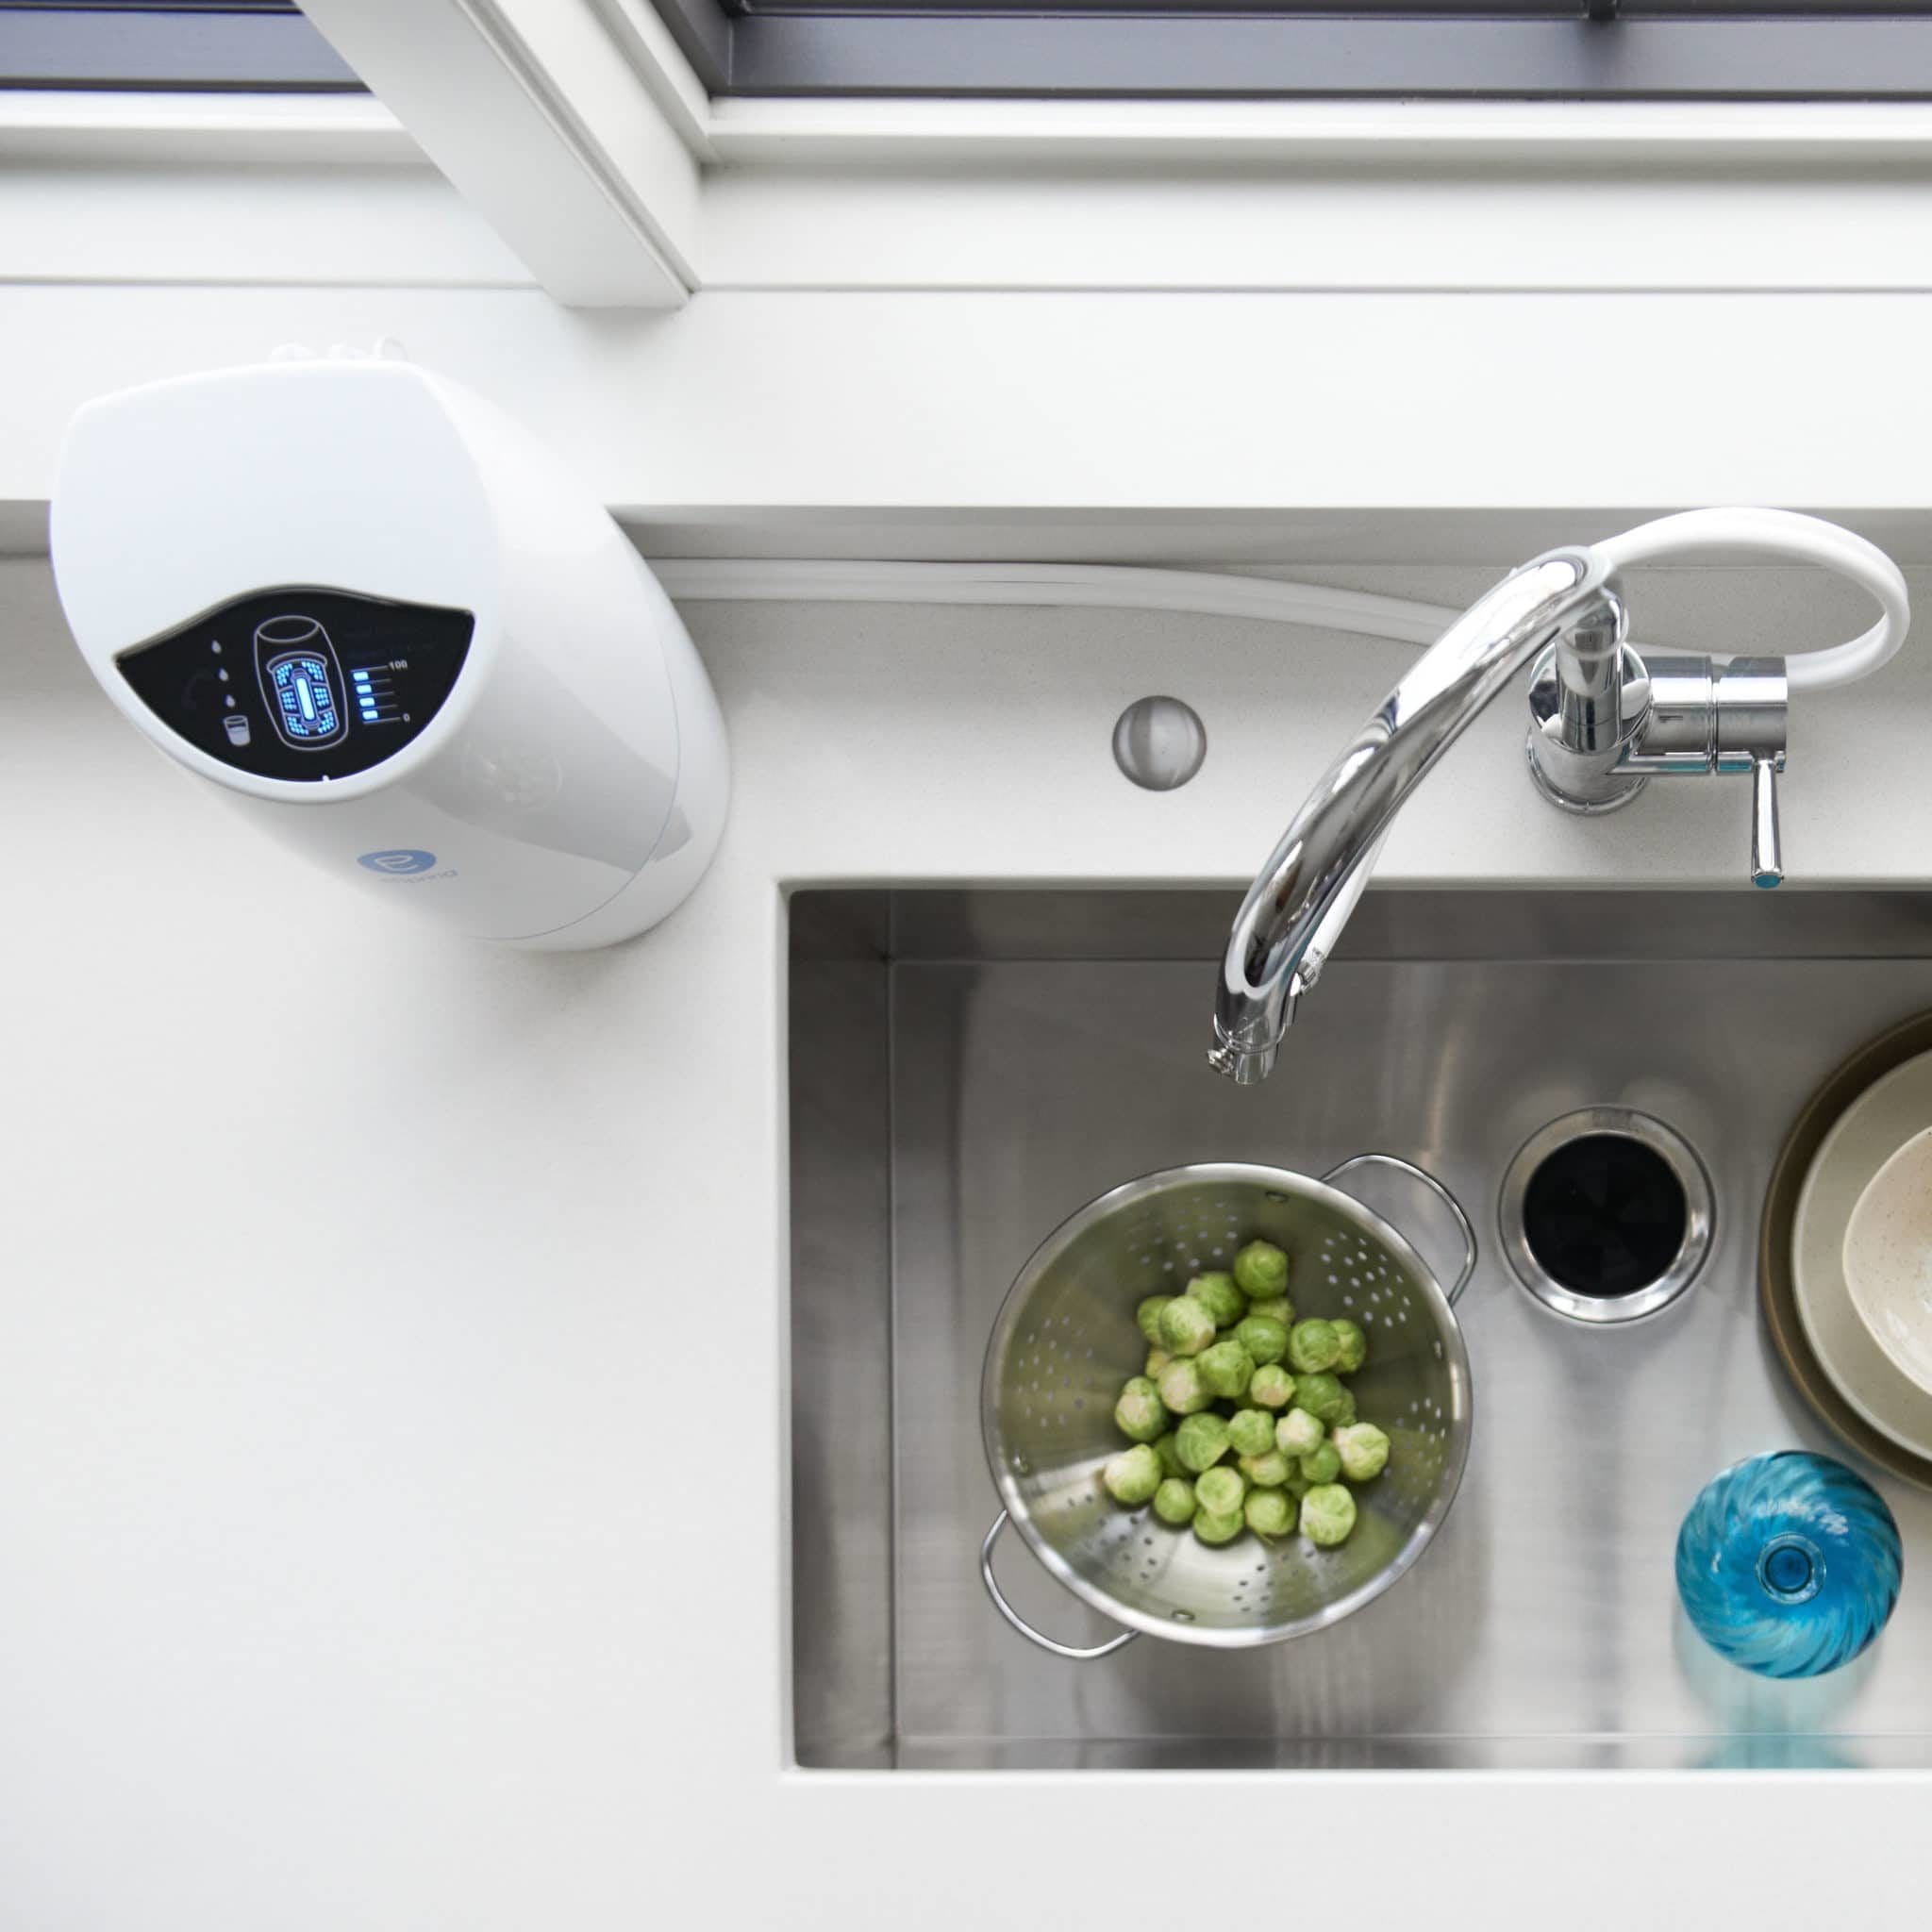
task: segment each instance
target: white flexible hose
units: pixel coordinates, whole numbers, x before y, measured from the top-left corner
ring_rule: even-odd
[[[1364,592],[1218,573],[1074,564],[749,559],[675,559],[656,564],[656,575],[674,600],[820,601],[1126,608],[1284,622],[1424,645],[1433,643],[1459,613],[1448,608]],[[1791,689],[1822,690],[1867,676],[1895,655],[1909,625],[1908,593],[1902,575],[1890,558],[1867,541],[1824,520],[1774,509],[1740,508],[1692,511],[1654,520],[1591,546],[1616,570],[1666,558],[1745,552],[1820,565],[1863,587],[1880,606],[1880,621],[1852,641],[1787,657],[1787,679]],[[1386,832],[1346,879],[1308,943],[1299,972],[1301,991],[1312,985],[1374,871]]]
[[[668,560],[653,567],[673,599],[717,601],[821,601],[1127,608],[1290,623],[1418,644],[1433,643],[1459,613],[1451,608],[1366,592],[1210,572],[1058,563],[962,563],[736,558]],[[1790,656],[1787,675],[1792,689],[1824,689],[1870,675],[1895,654],[1910,623],[1907,591],[1898,567],[1875,546],[1835,525],[1796,513],[1758,508],[1694,510],[1647,523],[1592,546],[1617,568],[1659,558],[1740,550],[1821,565],[1866,588],[1882,608],[1879,623],[1849,642]]]
[[[1882,611],[1878,623],[1847,643],[1789,655],[1786,675],[1790,689],[1819,690],[1854,681],[1877,670],[1896,653],[1909,625],[1908,593],[1899,567],[1874,545],[1838,525],[1808,516],[1768,508],[1713,508],[1677,514],[1650,522],[1591,546],[1616,569],[1660,558],[1740,551],[1819,565],[1857,583],[1876,600]]]

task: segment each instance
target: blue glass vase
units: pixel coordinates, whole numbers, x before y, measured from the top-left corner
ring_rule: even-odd
[[[1898,1527],[1883,1498],[1857,1474],[1830,1457],[1789,1450],[1741,1461],[1713,1479],[1697,1497],[1680,1529],[1674,1557],[1677,1585],[1686,1611],[1700,1635],[1729,1661],[1764,1675],[1784,1678],[1819,1675],[1851,1661],[1872,1642],[1890,1616],[1901,1586],[1902,1559]]]

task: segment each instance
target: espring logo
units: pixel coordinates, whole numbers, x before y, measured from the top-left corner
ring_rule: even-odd
[[[405,876],[419,874],[434,868],[438,862],[435,855],[425,850],[398,848],[372,852],[358,856],[358,863],[367,869],[385,875]]]

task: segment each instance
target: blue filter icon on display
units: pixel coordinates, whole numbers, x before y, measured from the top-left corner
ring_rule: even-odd
[[[388,875],[404,876],[419,874],[432,870],[439,862],[433,853],[418,849],[398,848],[366,853],[358,857],[358,863],[370,871]]]
[[[297,751],[318,751],[335,744],[345,736],[349,725],[341,705],[341,676],[334,645],[321,623],[312,616],[291,613],[268,617],[256,626],[254,637],[258,677],[275,731],[286,745]]]

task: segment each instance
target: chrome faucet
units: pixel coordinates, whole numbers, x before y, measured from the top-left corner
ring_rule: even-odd
[[[1596,815],[1628,804],[1653,774],[1738,773],[1753,777],[1751,878],[1772,888],[1781,881],[1775,775],[1785,768],[1788,681],[1785,658],[1641,656],[1625,641],[1625,614],[1611,557],[1584,547],[1555,549],[1512,573],[1455,621],[1391,691],[1318,781],[1249,891],[1234,923],[1217,994],[1210,1064],[1243,1085],[1266,1078],[1301,997],[1310,990],[1365,884],[1393,817],[1410,792],[1483,708],[1526,665],[1531,666],[1527,758],[1531,776],[1546,799],[1570,811]]]

